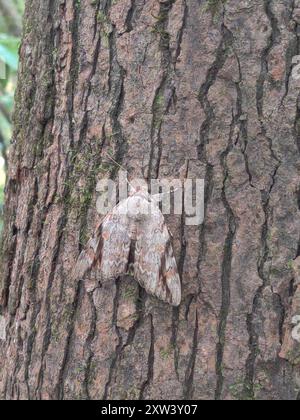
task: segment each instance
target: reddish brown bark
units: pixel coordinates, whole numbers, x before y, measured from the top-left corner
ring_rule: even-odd
[[[300,54],[299,43],[300,4],[297,0],[208,1],[192,0],[147,0],[91,1],[27,0],[15,116],[15,128],[7,183],[2,275],[2,312],[8,323],[6,341],[0,341],[0,386],[2,399],[132,399],[136,398],[253,399],[300,399],[299,343],[292,339],[292,317],[300,315],[299,268],[296,259],[299,255],[299,81],[292,77],[292,57]],[[116,176],[116,168],[100,158],[105,151],[110,151],[133,175],[179,177],[185,161],[190,160],[188,177],[206,178],[206,213],[204,226],[185,227],[181,217],[169,216],[167,221],[174,236],[174,245],[183,284],[183,301],[180,309],[174,309],[146,295],[130,277],[122,279],[87,294],[83,283],[75,284],[70,274],[81,249],[99,221],[95,208],[97,179],[109,174]],[[94,271],[87,282],[98,276]]]

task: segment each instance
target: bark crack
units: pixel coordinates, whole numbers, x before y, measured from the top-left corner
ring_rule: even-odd
[[[212,124],[215,119],[214,111],[209,101],[208,96],[209,91],[215,82],[220,71],[223,67],[227,59],[229,50],[233,43],[233,37],[231,33],[223,23],[222,25],[222,38],[216,52],[216,58],[214,62],[207,72],[206,80],[202,85],[199,92],[198,97],[206,116],[206,118],[201,127],[200,134],[200,143],[198,147],[198,156],[201,161],[207,162],[206,155],[206,147],[209,142],[209,132]]]
[[[50,272],[48,280],[47,288],[45,294],[45,302],[46,324],[41,353],[40,369],[38,375],[36,393],[38,393],[40,398],[43,385],[43,373],[45,368],[44,364],[44,360],[48,349],[51,342],[52,331],[51,324],[51,297],[52,287],[56,271],[57,264],[60,253],[65,223],[65,219],[63,216],[60,221],[58,230],[60,233],[58,237],[54,248]]]
[[[299,55],[300,47],[300,39],[298,34],[299,32],[299,25],[294,19],[293,14],[294,16],[295,6],[295,0],[291,0],[290,13],[290,18],[291,22],[293,22],[295,27],[294,30],[296,38],[293,39],[290,43],[287,49],[286,56],[286,68],[285,87],[285,91],[281,101],[280,106],[282,106],[284,101],[288,95],[289,91],[289,86],[294,64],[292,60],[295,55]]]
[[[249,356],[246,365],[246,376],[244,386],[244,393],[250,399],[255,399],[255,393],[254,385],[255,381],[255,365],[259,350],[259,339],[254,320],[258,310],[260,302],[263,298],[263,293],[270,283],[270,268],[268,262],[270,254],[268,243],[268,235],[270,220],[270,212],[271,214],[270,203],[271,195],[276,182],[276,178],[281,162],[274,151],[272,139],[268,137],[264,124],[263,102],[264,94],[264,86],[268,73],[268,61],[269,55],[274,46],[280,42],[280,31],[278,27],[278,22],[272,10],[272,0],[264,0],[265,12],[269,20],[272,30],[268,43],[262,54],[261,63],[261,73],[257,83],[257,109],[258,115],[261,125],[261,131],[263,136],[267,139],[271,156],[274,162],[274,168],[271,177],[271,183],[268,191],[261,191],[262,206],[265,217],[265,221],[262,228],[261,238],[262,254],[258,264],[258,274],[262,281],[262,286],[256,291],[253,302],[252,313],[247,316],[247,325],[249,337]],[[265,266],[268,264],[267,271]],[[279,329],[282,327],[279,324]]]
[[[198,99],[205,113],[206,117],[200,129],[200,142],[198,146],[198,159],[206,165],[205,186],[205,214],[206,214],[208,205],[213,189],[213,182],[214,170],[212,165],[208,162],[206,154],[206,148],[209,142],[209,134],[212,124],[215,119],[214,111],[209,101],[208,96],[209,91],[215,82],[220,71],[223,67],[227,59],[229,47],[233,44],[233,38],[230,32],[222,22],[221,32],[222,37],[219,45],[216,51],[216,58],[212,65],[208,70],[205,81],[200,88],[198,96]],[[200,245],[199,250],[199,256],[197,264],[199,276],[200,277],[201,268],[202,260],[203,262],[206,246],[205,238],[206,232],[206,226],[204,221],[200,228],[199,237],[199,241]],[[199,293],[201,293],[201,285],[199,285]],[[223,23],[224,21],[224,14],[223,16]]]
[[[220,319],[218,330],[219,341],[217,345],[216,354],[217,352],[216,362],[217,384],[215,394],[215,400],[221,400],[224,379],[223,372],[223,361],[225,345],[227,321],[229,313],[231,300],[231,286],[230,282],[232,266],[232,253],[234,240],[238,226],[237,220],[228,200],[226,194],[226,187],[229,177],[229,170],[227,166],[227,158],[229,154],[234,146],[233,139],[234,128],[237,122],[233,114],[232,116],[232,120],[229,140],[227,148],[222,154],[221,161],[223,169],[224,177],[222,193],[222,200],[228,215],[228,233],[225,241],[223,258],[221,282],[222,288],[222,301],[219,319]]]
[[[272,8],[273,0],[264,0],[264,6],[265,12],[269,20],[272,29],[271,34],[266,47],[263,51],[261,58],[261,72],[259,78],[257,82],[257,93],[256,97],[257,103],[257,110],[259,119],[262,123],[264,117],[263,110],[264,90],[264,86],[268,73],[268,68],[269,66],[268,61],[269,55],[274,46],[279,43],[280,31],[278,27],[278,23],[277,19],[274,14]]]
[[[82,300],[83,296],[84,288],[81,280],[77,285],[74,298],[72,305],[72,308],[68,325],[67,330],[67,335],[66,344],[64,350],[64,354],[63,358],[62,365],[59,372],[58,379],[54,392],[55,398],[59,400],[64,400],[64,390],[65,380],[68,372],[68,368],[71,357],[74,340],[74,335],[76,315],[77,315],[78,309]]]
[[[150,347],[148,359],[148,370],[147,377],[146,381],[142,384],[140,393],[139,400],[144,400],[145,398],[145,393],[147,389],[150,385],[153,379],[154,373],[154,367],[155,355],[154,348],[155,340],[154,331],[153,316],[150,314],[149,316],[151,325],[150,332]]]
[[[179,320],[179,316],[180,310],[177,306],[177,308],[173,308],[172,319],[172,328],[171,345],[174,349],[174,366],[178,379],[179,377],[178,367],[179,363],[179,349],[177,343],[178,328]],[[184,270],[184,266],[187,253],[187,245],[185,227],[185,222],[186,216],[185,209],[183,209],[181,220],[181,233],[180,237],[181,239],[181,243],[180,256],[178,264],[178,269],[181,281],[182,282]],[[186,168],[185,179],[189,178],[188,177],[189,169],[189,162],[187,162]],[[182,199],[184,203],[184,190],[182,193]]]
[[[157,179],[159,176],[159,171],[163,148],[161,136],[161,131],[165,115],[167,115],[175,94],[175,88],[173,79],[174,75],[174,66],[172,62],[172,55],[170,47],[170,36],[167,31],[169,19],[169,14],[176,0],[168,0],[163,3],[160,3],[160,9],[156,24],[153,31],[160,36],[159,46],[161,53],[161,61],[163,72],[162,78],[159,85],[156,90],[152,106],[152,113],[151,140],[148,175],[148,180],[153,179]]]
[[[126,29],[125,33],[129,33],[133,31],[133,21],[135,12],[136,4],[136,0],[131,0],[131,5],[128,11],[125,21],[125,25]]]
[[[294,126],[295,138],[295,143],[299,153],[300,155],[300,94],[297,99],[296,110],[296,114]],[[295,43],[296,43],[295,51],[296,55],[299,55],[300,51],[300,26],[295,20],[295,31],[294,29],[296,39]],[[295,8],[295,1],[293,1],[292,14],[292,18]],[[291,67],[291,71],[292,73],[292,69]]]
[[[116,292],[114,302],[114,309],[112,322],[112,326],[114,326],[118,339],[118,343],[115,349],[115,350],[109,370],[108,380],[105,386],[105,388],[102,400],[107,400],[109,395],[110,388],[113,380],[113,376],[116,369],[117,363],[121,354],[123,346],[123,339],[121,333],[117,324],[118,309],[120,297],[120,280],[119,278],[116,282]]]
[[[109,37],[110,53],[109,87],[109,90],[112,95],[112,105],[110,109],[110,115],[113,134],[112,136],[116,141],[116,150],[115,157],[116,161],[121,162],[127,150],[127,143],[124,137],[121,122],[120,124],[119,118],[123,108],[125,97],[125,93],[124,88],[126,73],[125,69],[119,64],[117,56],[116,37],[116,29],[113,25],[113,29]]]
[[[256,314],[259,307],[260,302],[263,297],[263,293],[270,283],[269,278],[269,267],[268,269],[268,273],[265,272],[265,268],[269,258],[268,236],[269,226],[270,210],[269,205],[272,191],[275,184],[276,175],[280,165],[278,164],[273,174],[272,180],[272,184],[267,194],[263,192],[261,193],[262,197],[263,208],[265,216],[265,221],[262,230],[261,240],[262,248],[262,255],[258,264],[258,272],[262,282],[262,286],[256,291],[253,303],[252,313],[248,315],[247,322],[249,337],[249,345],[250,353],[246,365],[246,377],[244,389],[245,394],[252,400],[255,396],[254,387],[255,365],[259,349],[259,339],[254,320]]]
[[[247,153],[248,141],[248,123],[247,119],[242,119],[243,113],[243,95],[241,87],[241,84],[243,80],[242,71],[240,61],[238,56],[235,52],[239,70],[239,80],[236,84],[237,98],[237,121],[239,124],[239,134],[237,142],[242,139],[241,151],[244,157],[246,173],[247,173],[249,181],[249,185],[254,188],[253,181],[252,183],[253,177],[250,170],[249,161]]]
[[[67,105],[68,109],[69,127],[70,145],[72,150],[74,144],[74,134],[75,130],[74,111],[74,104],[75,92],[76,84],[78,79],[79,65],[78,57],[79,39],[79,25],[80,19],[81,3],[76,0],[73,0],[73,19],[71,27],[72,41],[72,48],[70,69],[71,69],[69,82],[68,85],[68,92],[67,96],[68,100]]]
[[[193,383],[195,367],[198,347],[199,324],[198,321],[198,312],[196,309],[196,317],[194,331],[193,344],[191,353],[190,358],[186,372],[185,378],[184,389],[184,399],[188,400],[192,399],[193,395]]]
[[[187,0],[183,0],[184,8],[183,18],[182,21],[182,25],[179,31],[177,38],[177,45],[175,57],[174,61],[175,65],[175,69],[178,58],[180,57],[182,47],[182,43],[185,29],[186,29],[187,20],[188,16],[189,8],[188,10]]]
[[[87,400],[91,400],[90,394],[89,391],[89,385],[91,381],[91,371],[92,363],[94,355],[93,351],[91,350],[91,346],[95,337],[96,333],[97,319],[97,310],[94,303],[93,296],[93,291],[92,293],[88,293],[88,297],[92,313],[92,317],[91,322],[90,329],[85,345],[86,348],[89,353],[86,365],[84,376],[84,380],[83,387],[85,394]]]

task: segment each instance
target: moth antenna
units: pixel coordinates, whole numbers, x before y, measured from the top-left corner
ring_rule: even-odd
[[[126,171],[124,167],[117,162],[109,153],[105,152],[104,154],[114,163],[121,169],[124,171]]]
[[[115,164],[121,169],[127,173],[127,172],[123,166],[118,163],[115,159],[106,152],[104,154]],[[126,181],[129,186],[134,190],[136,190],[133,186],[129,181],[127,175],[126,177]]]

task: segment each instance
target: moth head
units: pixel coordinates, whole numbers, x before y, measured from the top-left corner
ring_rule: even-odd
[[[127,206],[127,215],[130,219],[134,219],[136,221],[140,221],[144,220],[150,215],[151,211],[151,203],[141,194],[136,194],[128,199]]]

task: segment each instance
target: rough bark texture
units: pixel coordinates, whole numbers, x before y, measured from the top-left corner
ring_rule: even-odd
[[[300,0],[165,0],[27,0],[15,116],[15,126],[6,196],[6,220],[3,249],[2,311],[7,320],[7,340],[0,342],[0,386],[2,399],[149,399],[300,399],[300,346],[292,337],[292,317],[300,314],[299,221],[300,82],[292,77],[292,57],[300,54]],[[81,249],[97,224],[95,183],[102,176],[116,176],[116,168],[102,160],[103,152],[108,150],[134,175],[149,177],[181,177],[185,161],[189,159],[189,177],[206,178],[206,213],[204,226],[186,228],[181,217],[168,217],[183,283],[183,302],[179,309],[174,309],[146,295],[131,278],[123,278],[87,294],[83,283],[75,284],[70,274]],[[94,271],[87,282],[98,276]]]

